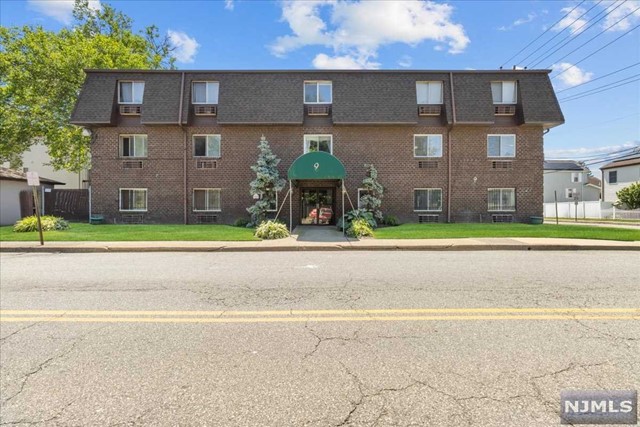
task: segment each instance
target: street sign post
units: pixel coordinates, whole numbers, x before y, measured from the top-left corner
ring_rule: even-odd
[[[42,228],[40,212],[40,206],[39,199],[37,193],[37,188],[40,184],[38,173],[30,171],[26,173],[28,186],[31,186],[33,195],[36,214],[37,218],[39,235],[40,239],[40,244],[44,245],[43,235]]]

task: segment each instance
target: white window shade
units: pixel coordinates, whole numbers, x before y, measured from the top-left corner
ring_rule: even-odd
[[[439,81],[435,81],[431,82],[416,82],[416,88],[417,104],[443,104],[443,83]]]
[[[492,96],[494,104],[513,104],[517,103],[517,85],[515,81],[501,81],[499,82],[492,82],[491,85]]]

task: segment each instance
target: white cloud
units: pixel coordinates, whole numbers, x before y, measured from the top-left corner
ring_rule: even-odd
[[[196,39],[189,36],[185,33],[180,31],[176,31],[169,29],[167,32],[170,44],[174,49],[173,54],[178,62],[185,63],[190,63],[194,62],[195,56],[200,46],[196,40]]]
[[[50,17],[66,25],[72,24],[73,16],[74,0],[28,0],[28,5],[31,9]],[[98,0],[89,0],[89,7],[96,10],[101,9],[100,1]]]
[[[333,56],[329,56],[323,53],[319,53],[313,60],[312,63],[315,68],[324,69],[376,69],[380,67],[380,63],[368,61],[368,58],[351,55]]]
[[[567,62],[563,62],[558,64],[553,64],[551,68],[557,72],[562,72],[558,78],[565,87],[570,87],[578,85],[590,81],[593,77],[593,73],[585,71],[576,66],[573,66],[573,64]]]
[[[408,68],[412,66],[412,57],[408,55],[403,55],[398,62],[398,66],[399,66],[403,68]]]
[[[640,152],[640,141],[632,141],[621,144],[596,147],[590,147],[588,148],[584,147],[565,149],[545,150],[545,158],[552,159],[555,157],[571,157],[582,158],[591,155],[606,154],[636,148],[637,152]],[[633,154],[633,151],[628,152]]]
[[[225,0],[225,9],[229,10],[233,10],[234,8],[234,0]]]
[[[278,37],[269,48],[274,55],[283,56],[292,51],[307,46],[323,46],[333,49],[334,57],[323,54],[316,56],[313,63],[334,63],[356,65],[367,67],[378,67],[378,63],[369,60],[377,56],[377,51],[381,46],[402,43],[414,46],[427,39],[448,45],[448,51],[453,54],[460,53],[467,47],[469,40],[462,25],[451,22],[453,9],[450,5],[416,0],[378,1],[363,1],[317,0],[302,1],[284,0],[282,4],[282,19],[288,23],[291,30],[291,34]]]
[[[607,31],[627,31],[631,26],[640,22],[640,9],[637,8],[640,6],[637,2],[630,1],[632,2],[626,2],[622,4],[610,13],[606,18],[602,25],[603,29],[615,25]],[[616,25],[614,24],[628,15],[630,15]]]
[[[581,32],[585,29],[588,18],[582,15],[586,12],[585,9],[579,7],[574,9],[570,7],[565,8],[561,9],[561,13],[565,14],[569,14],[561,20],[553,29],[558,32],[563,30],[569,28],[571,34],[576,34]]]
[[[530,12],[525,18],[521,18],[517,19],[507,26],[502,26],[497,29],[500,31],[509,31],[514,29],[514,28],[533,21],[533,20],[537,18],[538,15],[534,12]]]

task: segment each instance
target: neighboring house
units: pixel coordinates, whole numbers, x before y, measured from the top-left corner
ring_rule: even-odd
[[[616,202],[618,199],[616,193],[631,184],[640,181],[640,156],[628,158],[612,162],[600,167],[602,173],[603,189],[603,200],[609,202]]]
[[[88,171],[83,171],[79,173],[70,172],[65,170],[56,170],[49,164],[51,160],[46,146],[41,142],[37,142],[30,147],[29,150],[25,151],[22,156],[22,172],[32,171],[40,173],[39,174],[65,183],[65,189],[84,189],[88,188]],[[9,168],[10,164],[6,163],[2,166]]]
[[[13,224],[22,217],[22,212],[20,196],[20,192],[26,190],[30,192],[32,191],[31,187],[27,185],[26,173],[2,167],[0,167],[0,225],[9,225]],[[41,185],[38,189],[40,200],[44,200],[43,192],[51,191],[55,185],[64,185],[64,183],[42,177],[40,177],[40,181]],[[44,205],[41,205],[41,212],[44,212]],[[33,215],[33,212],[28,213]]]
[[[250,168],[257,160],[259,141],[264,134],[279,159],[281,175],[293,181],[292,223],[333,224],[341,214],[341,179],[354,206],[368,164],[374,164],[385,189],[382,211],[405,222],[452,221],[529,221],[529,217],[543,215],[543,135],[546,130],[565,122],[546,70],[450,71],[315,70],[311,71],[157,71],[89,70],[70,122],[92,131],[92,213],[104,215],[108,222],[229,223],[248,216],[246,208],[254,203],[248,187],[255,174]],[[289,201],[278,217],[289,222]],[[289,187],[278,193],[276,206],[281,206]]]
[[[555,194],[557,194],[557,202],[577,201],[600,201],[601,195],[600,180],[589,175],[591,171],[580,162],[569,160],[545,160],[544,165],[544,203],[555,203]]]

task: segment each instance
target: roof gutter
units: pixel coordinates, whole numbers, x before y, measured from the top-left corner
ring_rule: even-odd
[[[183,126],[183,113],[184,91],[185,74],[183,71],[181,74],[181,80],[180,97],[178,117],[178,124],[181,129],[183,133],[184,144],[183,157],[183,220],[184,224],[188,224],[187,197],[187,133]]]

